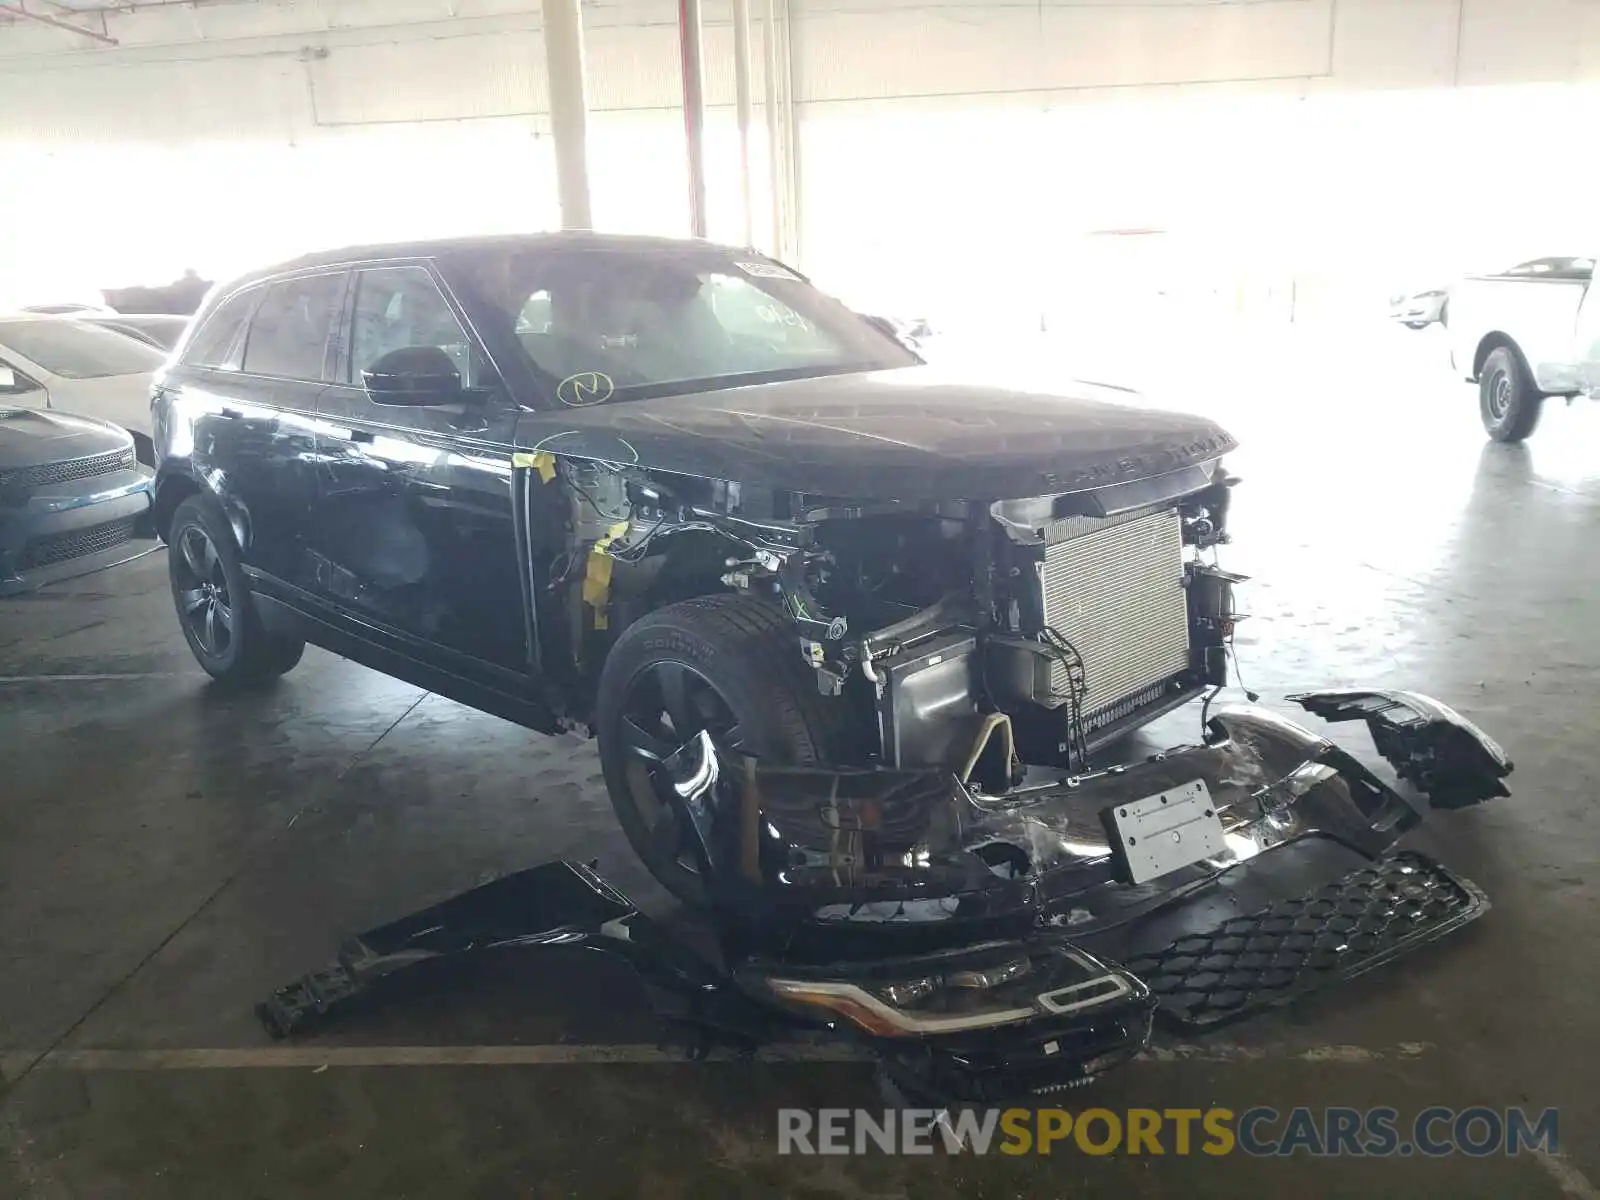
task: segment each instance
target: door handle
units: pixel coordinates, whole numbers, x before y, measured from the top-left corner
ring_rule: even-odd
[[[354,442],[368,444],[374,442],[374,434],[368,431],[362,430],[353,430],[350,434],[350,440]]]

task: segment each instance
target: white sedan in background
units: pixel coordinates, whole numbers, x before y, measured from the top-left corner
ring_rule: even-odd
[[[1391,297],[1391,319],[1400,322],[1413,329],[1423,329],[1435,323],[1447,324],[1449,295],[1446,289],[1431,289],[1417,292],[1397,294]]]
[[[141,461],[152,461],[150,395],[152,375],[165,361],[165,353],[125,334],[62,317],[24,314],[0,317],[0,404],[62,411],[106,420],[132,432]]]

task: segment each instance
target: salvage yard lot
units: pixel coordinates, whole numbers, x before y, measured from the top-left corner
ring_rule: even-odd
[[[1554,408],[1528,447],[1484,446],[1471,393],[1444,373],[1430,337],[1385,330],[1358,354],[1331,338],[1211,347],[1206,371],[1176,349],[1172,360],[1213,381],[1204,392],[1153,369],[1152,390],[1214,414],[1243,440],[1228,566],[1250,574],[1238,644],[1245,682],[1276,708],[1295,687],[1373,683],[1414,688],[1445,698],[1502,742],[1517,764],[1512,797],[1426,827],[1414,840],[1486,889],[1495,909],[1464,934],[1327,996],[1189,1045],[1162,1041],[1144,1060],[1061,1103],[1110,1109],[1329,1106],[1560,1108],[1561,1155],[1366,1161],[1084,1155],[1064,1144],[1048,1158],[778,1158],[778,1108],[882,1107],[868,1067],[822,1047],[796,1047],[785,1061],[685,1063],[657,1049],[658,1028],[625,969],[575,950],[493,959],[286,1048],[266,1041],[249,1009],[274,986],[326,960],[340,937],[505,872],[560,856],[589,862],[654,914],[674,915],[617,831],[588,742],[545,739],[316,651],[269,693],[226,698],[207,687],[174,626],[162,554],[0,608],[0,1195],[758,1195],[776,1190],[814,1196],[1217,1195],[1292,1187],[1305,1196],[1593,1196],[1600,1170],[1591,1064],[1600,1045],[1593,1009],[1600,859],[1590,782],[1600,687],[1594,632],[1600,625],[1600,411]],[[1157,745],[1194,738],[1198,714],[1184,709],[1152,731]],[[1372,760],[1361,731],[1339,738]]]

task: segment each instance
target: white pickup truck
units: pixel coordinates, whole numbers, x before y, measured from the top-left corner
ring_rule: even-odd
[[[1536,428],[1545,398],[1600,393],[1600,294],[1590,289],[1596,261],[1592,258],[1540,258],[1498,274],[1468,277],[1450,291],[1449,325],[1452,364],[1478,386],[1481,419],[1490,437],[1501,442],[1521,442]]]

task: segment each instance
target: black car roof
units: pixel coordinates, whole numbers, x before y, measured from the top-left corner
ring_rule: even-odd
[[[544,246],[602,249],[662,254],[697,250],[730,255],[734,254],[765,256],[751,250],[743,250],[707,241],[640,235],[607,234],[579,231],[442,238],[353,246],[314,252],[255,271],[235,282],[240,284],[303,269],[388,259],[431,258],[468,250],[523,249]]]

